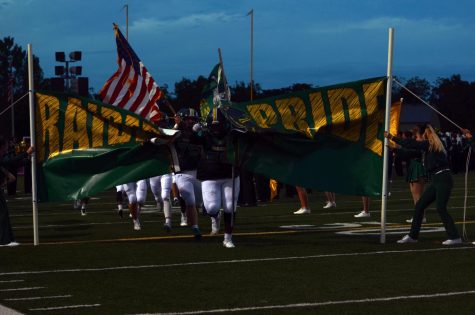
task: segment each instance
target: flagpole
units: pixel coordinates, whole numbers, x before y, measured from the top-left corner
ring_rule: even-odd
[[[29,93],[29,106],[30,128],[30,141],[32,147],[36,148],[36,141],[35,118],[34,97],[33,62],[32,45],[28,43],[28,71]],[[36,154],[34,151],[31,156],[31,165],[32,187],[32,196],[33,218],[33,224],[34,246],[39,245],[38,213],[37,196],[36,166]]]
[[[384,137],[383,154],[382,194],[381,213],[381,228],[380,243],[384,244],[386,241],[386,214],[387,206],[388,184],[388,155],[389,151],[388,146],[388,139]],[[388,52],[387,75],[386,97],[385,118],[385,125],[384,130],[389,130],[392,86],[392,74],[393,52],[393,45],[394,29],[389,27]]]
[[[126,38],[128,42],[128,23],[129,25],[128,20],[128,4],[125,4],[123,8],[125,8],[126,18]]]
[[[250,41],[250,97],[251,103],[253,100],[253,44],[254,41],[253,38],[254,22],[253,9],[246,15],[250,15],[251,17],[251,22]]]

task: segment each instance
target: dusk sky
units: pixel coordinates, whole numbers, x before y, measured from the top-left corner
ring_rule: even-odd
[[[433,81],[439,78],[461,73],[462,79],[475,82],[475,0],[446,1],[442,0],[297,0],[131,0],[127,1],[103,0],[0,0],[0,38],[10,36],[25,49],[28,42],[32,44],[46,77],[54,76],[54,51],[69,52],[80,49],[83,53],[83,76],[90,77],[90,85],[96,93],[116,69],[116,48],[112,23],[118,23],[125,36],[125,4],[129,5],[129,42],[159,85],[168,84],[172,92],[174,83],[184,77],[194,79],[201,75],[207,76],[218,59],[217,49],[221,47],[227,78],[231,82],[250,80],[250,17],[245,14],[254,9],[254,80],[266,89],[282,87],[297,83],[308,83],[321,86],[385,75],[387,63],[388,27],[395,27],[394,58],[394,75],[406,78],[417,76]]]

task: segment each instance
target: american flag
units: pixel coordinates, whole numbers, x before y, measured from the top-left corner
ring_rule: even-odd
[[[118,56],[118,62],[119,68],[107,81],[99,93],[102,101],[136,113],[145,118],[153,122],[159,120],[161,115],[157,104],[156,103],[162,96],[162,92],[146,68],[126,40],[116,24],[114,26]]]

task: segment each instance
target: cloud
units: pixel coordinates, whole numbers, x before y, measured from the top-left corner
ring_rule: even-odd
[[[402,17],[377,17],[371,19],[350,23],[343,23],[333,26],[324,26],[322,27],[318,26],[313,28],[313,32],[320,33],[340,33],[357,30],[368,31],[387,29],[387,28],[391,27],[415,31],[419,33],[450,32],[462,29],[462,24],[449,19],[435,19],[431,18],[419,19],[410,19]]]
[[[214,12],[216,13],[202,14],[193,14],[186,16],[174,19],[168,19],[160,20],[156,18],[143,18],[136,21],[131,25],[131,29],[138,31],[154,31],[160,28],[178,28],[198,26],[210,24],[223,23],[230,22],[243,17],[243,15],[233,14],[227,14],[223,12]]]

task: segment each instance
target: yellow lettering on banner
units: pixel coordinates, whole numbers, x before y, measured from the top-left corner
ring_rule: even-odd
[[[247,109],[258,126],[262,128],[269,128],[277,123],[277,116],[274,110],[270,104],[264,103],[259,104],[252,104],[247,106]]]
[[[335,135],[354,142],[359,140],[361,132],[361,118],[362,114],[361,105],[359,101],[358,95],[354,89],[348,88],[338,88],[340,89],[329,90],[328,95],[332,116],[332,126],[331,133]],[[349,121],[346,120],[344,113],[344,108],[343,103],[346,102],[348,110]]]
[[[299,97],[291,97],[284,99],[276,100],[275,103],[278,110],[282,118],[282,123],[285,129],[290,130],[295,130],[306,134],[309,138],[311,135],[308,123],[306,119],[307,113],[304,101]]]
[[[46,152],[50,154],[59,152],[59,132],[58,128],[59,110],[59,99],[55,97],[39,94],[37,94],[38,98],[38,108],[36,120],[36,125],[38,126],[37,135],[41,135],[37,139],[41,141],[37,145],[37,153],[39,161],[44,161],[46,157],[47,159]],[[48,139],[48,147],[46,147],[46,139]]]
[[[383,142],[379,139],[377,137],[379,129],[383,127],[384,121],[384,110],[378,108],[378,97],[384,95],[384,81],[381,81],[373,83],[363,85],[363,89],[364,93],[367,112],[368,115],[366,131],[365,147],[377,154],[382,156],[382,150]]]
[[[86,110],[82,108],[81,100],[74,98],[68,98],[68,103],[65,112],[65,117],[64,121],[65,123],[63,135],[63,141],[62,152],[74,149],[74,144],[77,143],[77,148],[80,149],[89,148],[89,141],[86,124],[87,114]]]
[[[120,112],[104,107],[102,107],[102,115],[105,120],[109,122],[107,130],[108,136],[108,145],[112,145],[121,143],[125,143],[129,142],[131,137],[130,133],[124,132],[124,126],[122,126],[122,116]]]
[[[151,133],[155,134],[155,135],[163,133],[158,129],[158,127],[144,120],[143,125],[141,130],[138,130],[138,132],[136,136],[136,141],[143,142],[141,141],[145,141],[149,139]]]
[[[98,105],[93,103],[88,103],[88,111],[92,113],[92,125],[91,129],[92,139],[92,146],[93,148],[98,147],[102,147],[104,144],[103,138],[104,130],[104,124],[103,120],[99,119],[98,116],[100,116],[98,112]]]
[[[324,104],[321,92],[316,92],[314,93],[310,93],[309,96],[309,100],[311,105],[312,111],[312,116],[314,124],[313,130],[315,134],[316,133],[320,130],[319,129],[328,125],[328,123],[325,111]]]

